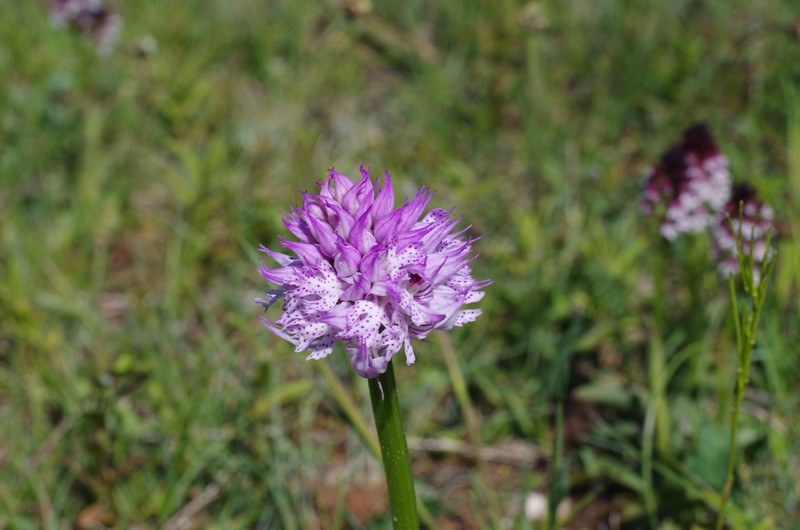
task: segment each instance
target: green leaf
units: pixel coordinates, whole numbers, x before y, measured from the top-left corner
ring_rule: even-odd
[[[622,409],[630,407],[634,400],[635,395],[631,388],[630,384],[620,377],[612,375],[607,375],[597,380],[578,387],[573,390],[573,397],[579,400],[597,404],[609,405]]]
[[[729,432],[723,431],[708,423],[701,426],[696,443],[696,449],[694,453],[689,455],[686,461],[687,467],[707,484],[718,490],[722,488],[725,481],[728,455]]]
[[[272,408],[291,401],[299,399],[311,391],[314,385],[313,381],[309,379],[302,379],[288,382],[262,395],[255,400],[250,410],[250,416],[254,419],[260,419],[266,417]]]

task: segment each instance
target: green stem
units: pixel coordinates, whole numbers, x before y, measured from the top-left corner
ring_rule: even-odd
[[[392,363],[390,362],[386,372],[377,378],[369,379],[370,394],[385,472],[394,528],[396,530],[420,530],[416,508],[416,498],[408,450],[403,428]]]
[[[738,420],[745,388],[743,372],[740,367],[738,370],[736,391],[734,408],[732,412],[732,419],[731,434],[729,446],[729,455],[726,473],[726,480],[724,486],[717,520],[716,529],[721,530],[723,526],[725,509],[732,490],[735,466],[736,446],[736,440],[738,432]]]
[[[330,368],[328,363],[317,363],[329,387],[331,393],[344,414],[351,422],[353,427],[372,455],[381,463],[381,452],[379,443],[375,433],[371,431],[358,408],[342,384]],[[436,528],[435,519],[421,499],[417,499],[417,509],[419,517],[428,528]]]
[[[563,464],[563,446],[564,402],[562,394],[556,404],[555,426],[553,438],[551,474],[551,480],[548,503],[548,530],[556,530],[558,526],[557,513],[558,505],[565,492],[558,489],[560,485],[562,490],[564,485],[559,483],[559,479],[563,472],[562,468]]]
[[[753,266],[752,256],[748,257],[747,261],[741,259],[742,252],[740,243],[737,239],[738,252],[740,259],[740,268],[743,272],[745,289],[752,299],[752,308],[749,312],[740,307],[733,278],[729,280],[731,300],[734,316],[738,358],[737,377],[733,410],[731,414],[731,435],[729,445],[729,455],[725,483],[722,491],[720,506],[716,523],[716,530],[722,530],[724,522],[726,506],[732,491],[736,461],[736,443],[741,406],[749,379],[750,368],[758,324],[766,295],[768,282],[774,266],[774,260],[768,257],[762,265],[763,273],[760,284],[756,287],[753,282]],[[767,237],[767,249],[771,240]]]
[[[738,420],[744,394],[745,378],[743,363],[745,355],[743,350],[747,343],[743,335],[747,330],[743,330],[734,280],[730,278],[729,282],[731,301],[734,318],[737,348],[737,380],[735,390],[734,406],[731,415],[731,434],[729,444],[729,451],[725,482],[722,490],[720,506],[716,523],[716,529],[721,530],[723,526],[725,509],[732,490],[735,466],[736,446],[736,440],[738,432]]]
[[[671,450],[669,437],[671,429],[668,405],[665,395],[667,385],[669,381],[664,372],[667,362],[664,340],[664,333],[667,328],[667,322],[666,307],[667,303],[666,290],[666,274],[669,251],[668,243],[661,237],[660,252],[656,267],[654,280],[656,297],[655,301],[653,327],[652,333],[653,337],[648,353],[648,380],[650,399],[655,401],[657,405],[654,409],[655,417],[654,431],[656,447],[660,455],[667,457],[671,454]]]

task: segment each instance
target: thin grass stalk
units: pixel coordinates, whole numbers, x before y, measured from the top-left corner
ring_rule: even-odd
[[[641,456],[642,466],[642,492],[650,526],[654,530],[658,529],[658,510],[656,498],[653,485],[653,444],[656,420],[656,411],[658,404],[651,395],[651,402],[646,414],[643,429]]]
[[[370,452],[376,459],[380,460],[381,456],[380,447],[377,439],[368,426],[366,421],[339,380],[333,372],[327,363],[316,363],[328,385],[330,391],[334,399],[351,423],[356,432],[365,444]]]
[[[437,332],[437,337],[448,372],[455,396],[464,415],[467,431],[468,441],[470,445],[470,456],[474,459],[478,477],[482,479],[485,475],[486,467],[483,460],[479,458],[481,447],[481,434],[477,414],[469,396],[468,387],[456,355],[450,335],[444,332]],[[498,504],[498,500],[493,489],[488,488],[484,491],[489,508],[494,511]]]
[[[654,313],[651,328],[651,336],[647,360],[647,377],[649,397],[647,409],[643,425],[643,434],[640,454],[641,462],[642,494],[650,527],[656,530],[658,523],[658,507],[653,485],[653,455],[655,446],[663,457],[670,456],[669,437],[670,424],[665,393],[668,379],[666,353],[663,341],[663,331],[666,327],[666,270],[670,249],[666,241],[661,239],[659,243],[659,252],[654,273]]]
[[[791,307],[794,302],[793,295],[800,284],[800,268],[795,265],[800,262],[800,233],[800,89],[787,81],[785,88],[788,114],[786,148],[789,206],[785,211],[787,224],[790,232],[795,237],[786,237],[782,243],[783,264],[776,278],[776,287],[775,291],[783,307]]]
[[[556,358],[556,364],[552,373],[552,386],[548,397],[554,404],[555,420],[552,451],[552,462],[550,470],[550,483],[548,495],[548,512],[547,525],[550,530],[558,529],[558,507],[560,503],[569,493],[569,476],[570,458],[564,454],[564,410],[570,374],[569,368],[576,339],[580,332],[579,320],[575,318],[566,333],[559,352]]]
[[[443,357],[453,389],[454,393],[464,415],[468,435],[470,444],[475,455],[479,454],[480,448],[480,428],[478,424],[477,417],[468,392],[468,388],[462,371],[457,360],[452,342],[449,335],[443,332],[439,332],[436,334],[442,351]]]
[[[555,417],[555,426],[553,439],[550,489],[548,496],[548,530],[557,530],[558,526],[557,510],[562,492],[557,491],[560,485],[558,479],[561,475],[563,463],[563,450],[564,442],[563,437],[564,415],[564,400],[560,398],[556,404]]]

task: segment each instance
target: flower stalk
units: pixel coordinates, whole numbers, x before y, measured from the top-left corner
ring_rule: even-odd
[[[307,360],[319,360],[332,354],[336,344],[341,342],[354,370],[368,381],[395,530],[419,530],[416,497],[391,360],[402,349],[407,365],[416,361],[412,340],[423,340],[434,330],[448,330],[474,321],[482,311],[462,307],[480,301],[490,280],[474,280],[469,264],[476,258],[471,246],[477,239],[465,236],[469,228],[456,229],[462,218],[453,216],[453,211],[436,208],[424,213],[434,193],[423,186],[413,199],[394,209],[394,190],[388,171],[382,181],[370,177],[369,169],[361,168],[361,180],[355,182],[331,167],[317,194],[303,193],[303,204],[284,215],[284,225],[297,240],[281,239],[281,245],[295,255],[280,253],[263,246],[259,248],[279,265],[272,269],[262,262],[258,270],[262,277],[276,288],[265,289],[266,298],[254,300],[267,311],[280,300],[283,312],[277,320],[262,316],[260,320],[271,332],[293,344],[296,352],[308,351]],[[324,372],[338,401],[374,454],[377,446],[338,382],[326,368]],[[427,522],[431,519],[423,504],[419,512]]]
[[[756,340],[757,327],[766,297],[768,282],[774,267],[774,253],[767,250],[760,256],[754,256],[753,240],[757,237],[753,228],[747,241],[742,238],[742,213],[744,201],[741,201],[738,230],[734,231],[734,224],[729,214],[728,221],[734,234],[741,280],[746,297],[740,301],[735,284],[736,275],[729,276],[730,292],[734,321],[737,349],[737,377],[734,398],[734,404],[731,414],[731,430],[726,478],[721,495],[720,507],[715,528],[719,530],[723,528],[725,517],[725,509],[731,494],[736,466],[736,455],[739,419],[741,407],[749,377],[752,355]],[[765,248],[770,249],[771,230],[766,230]],[[758,257],[763,260],[759,268]]]
[[[402,422],[392,363],[390,361],[386,371],[375,378],[369,379],[370,397],[376,425],[387,484],[394,530],[420,530],[416,508],[416,498],[408,450]]]

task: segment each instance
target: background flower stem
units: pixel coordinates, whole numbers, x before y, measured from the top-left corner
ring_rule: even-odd
[[[409,456],[401,416],[392,364],[390,362],[387,370],[377,378],[369,379],[370,396],[377,430],[387,483],[394,530],[418,530],[419,526],[416,508],[416,498]]]
[[[749,379],[752,355],[755,344],[759,319],[764,305],[769,281],[775,264],[774,255],[767,254],[761,265],[761,281],[755,282],[755,267],[752,251],[746,254],[742,247],[743,236],[740,230],[736,237],[740,274],[729,278],[729,284],[737,348],[737,377],[734,400],[734,406],[731,412],[731,430],[726,478],[722,492],[719,510],[716,523],[716,529],[721,530],[724,524],[726,507],[732,491],[736,466],[737,438],[741,406]],[[741,278],[746,297],[741,302],[737,294],[736,283],[737,277]],[[766,248],[770,248],[771,233],[767,233]]]
[[[736,458],[736,444],[738,431],[739,415],[749,372],[751,348],[750,341],[743,337],[743,329],[736,292],[734,278],[729,280],[735,322],[738,356],[737,379],[735,390],[734,406],[731,415],[731,430],[729,448],[729,455],[726,472],[726,478],[722,492],[719,512],[716,524],[716,530],[722,530],[725,518],[725,509],[732,490]]]

